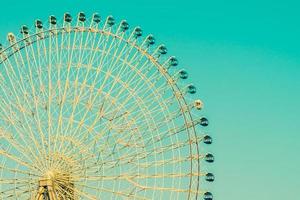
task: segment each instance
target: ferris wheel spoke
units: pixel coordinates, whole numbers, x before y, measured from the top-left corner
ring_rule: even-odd
[[[83,38],[82,36],[80,37],[79,48],[81,49],[83,45]],[[81,58],[82,60],[83,55],[79,54],[78,57],[79,57],[79,61],[77,62],[81,63]],[[72,62],[71,64],[72,60],[71,58],[69,62],[71,62],[67,64],[71,69],[72,64]],[[75,76],[76,76],[75,81],[79,80],[78,79],[78,69],[77,72]],[[74,110],[75,106],[73,105],[72,111],[73,109],[71,116],[75,115],[74,114]],[[56,151],[57,143],[55,143],[53,148],[54,150],[55,151]],[[56,135],[56,141],[58,141],[57,138],[59,136],[59,132],[57,132]],[[67,126],[67,130],[70,125],[70,121],[69,121]],[[86,45],[88,38],[86,38],[84,46],[85,45]],[[75,86],[75,94],[77,89]],[[73,47],[75,48],[75,46],[73,43]],[[82,52],[81,50],[80,52]],[[75,52],[73,53],[75,54]],[[73,56],[75,57],[77,56]]]
[[[12,138],[12,136],[5,135],[1,136],[3,137],[2,139],[9,143],[13,148],[27,159],[28,161],[33,162],[38,162],[37,156],[30,147],[25,144],[21,146],[16,140]],[[16,130],[17,134],[19,131],[17,128]],[[22,140],[24,141],[24,140],[21,135]]]
[[[129,106],[128,110],[132,111],[131,112],[135,110],[136,108],[136,106],[134,106],[136,102],[132,101],[134,102],[127,103],[128,108]],[[170,97],[165,99],[166,103],[167,104],[171,104],[173,101],[173,97]],[[144,100],[145,102],[145,104],[152,103],[153,103],[153,99],[149,98],[148,100],[148,98]],[[119,113],[117,112],[121,110],[120,109],[116,109],[110,112],[107,113],[109,114],[114,112],[115,113]],[[155,106],[158,108],[160,105]],[[136,112],[138,112],[137,110]]]
[[[175,135],[185,131],[194,126],[199,124],[200,122],[200,120],[196,121],[192,121],[177,127],[175,127],[166,131],[160,132],[158,132],[160,136],[157,136],[156,140],[158,141],[162,141],[163,140],[171,137]],[[153,128],[151,128],[145,131],[143,131],[143,134],[152,133],[150,132],[158,131],[165,125],[163,124],[169,122],[168,118],[167,120],[163,121]],[[152,141],[152,138],[145,138],[147,144]],[[146,126],[145,128],[147,128]]]
[[[129,141],[125,143],[123,142],[119,143],[123,145],[120,146],[120,145],[117,147],[121,147],[121,148],[117,148],[114,150],[118,151],[121,151],[121,149],[122,151],[122,146],[127,147],[133,146],[136,147],[142,148],[145,146],[143,145],[129,143]],[[133,131],[128,132],[132,134],[125,134],[124,137],[122,137],[115,141],[124,141],[125,138],[126,140],[126,137],[130,137],[129,138],[135,134],[135,132]]]
[[[55,183],[56,187],[55,194],[56,198],[60,199],[60,198],[64,199],[68,199],[73,197],[73,199],[76,195],[75,194],[74,187],[70,186],[63,181],[56,180]]]
[[[106,143],[103,147],[103,148],[101,148],[101,150],[98,152],[102,152],[102,149],[104,149],[105,146],[106,148],[107,144]],[[95,143],[98,139],[99,141],[99,137],[95,137]],[[118,150],[118,151],[122,149],[118,148],[114,149],[117,150]],[[129,146],[131,145],[128,144],[126,144],[124,145],[124,142],[123,145],[126,146],[130,145]],[[126,135],[129,137],[131,137],[131,135]],[[120,142],[122,139],[123,138],[120,138]],[[90,143],[91,145],[94,140]],[[117,140],[116,139],[116,141],[117,141]]]
[[[52,104],[54,96],[53,95],[53,91],[54,85],[55,79],[56,75],[53,71],[52,73],[52,68],[57,66],[52,66],[52,60],[54,56],[52,56],[54,52],[53,53],[52,46],[54,45],[56,49],[55,43],[53,42],[53,38],[55,34],[55,31],[54,33],[50,33],[50,35],[48,38],[48,48],[45,48],[46,60],[48,60],[47,69],[47,75],[45,75],[45,81],[44,85],[48,85],[47,86],[48,91],[45,90],[47,101],[46,100],[47,107],[46,112],[47,110],[47,119],[48,123],[47,128],[49,130],[46,130],[48,136],[47,141],[48,139],[48,155],[52,155],[51,148],[51,143],[53,143],[51,139],[51,135],[52,135],[54,131],[54,127],[52,116],[53,111]],[[48,166],[52,164],[51,161],[53,160],[49,158],[48,162]],[[43,43],[45,47],[46,45],[45,40]]]
[[[28,168],[27,170],[24,169],[10,168],[3,165],[5,164],[1,165],[0,164],[0,169],[4,171],[6,171],[12,173],[17,173],[30,176],[38,177],[39,175],[33,171],[34,170]]]
[[[154,153],[158,152],[156,153],[161,153],[165,151],[168,151],[178,149],[182,147],[187,146],[192,143],[196,142],[198,140],[192,141],[193,140],[188,140],[188,141],[180,143],[170,145],[164,148],[159,150],[155,149],[151,149],[150,152]],[[115,150],[117,151],[117,152],[121,150],[121,149],[116,148]],[[138,155],[134,154],[133,157],[135,157]],[[126,156],[129,157],[130,157],[130,155]]]
[[[11,154],[4,150],[0,149],[0,155],[4,156],[4,157],[8,158],[13,161],[14,161],[19,164],[35,171],[37,170],[38,171],[42,170],[38,167],[24,161],[23,161],[15,156]]]
[[[39,158],[38,160],[39,153],[33,149],[31,141],[27,141],[25,138],[29,136],[23,135],[23,134],[22,130],[18,129],[15,125],[14,129],[19,135],[21,137],[19,137],[24,143],[25,144],[21,145],[19,139],[18,141],[11,135],[6,134],[8,133],[3,133],[3,131],[0,132],[2,132],[1,135],[3,138],[1,138],[5,140],[10,143],[9,144],[13,146],[15,150],[16,150],[22,155],[30,161],[39,163]],[[11,122],[11,125],[14,125],[14,122]],[[34,144],[33,145],[34,147]],[[26,148],[28,149],[25,149]]]
[[[20,140],[17,140],[14,136],[1,128],[0,128],[2,140],[3,139],[10,143],[9,144],[13,146],[15,150],[16,150],[31,162],[36,161],[34,162],[39,162],[38,155],[38,153],[35,153],[30,144],[30,140],[29,142],[24,138],[28,138],[28,136],[24,135],[21,129],[18,128],[18,126],[15,126],[14,129],[18,134],[20,139],[22,140],[23,144],[20,143]],[[11,125],[16,125],[14,121],[9,117],[7,120]],[[3,119],[7,118],[5,117],[1,118]],[[26,146],[26,150],[25,148]]]
[[[100,145],[99,152],[104,152],[105,149],[108,149],[112,151],[111,152],[109,155],[113,155],[115,152],[122,150],[121,148],[117,148],[121,145],[125,147],[126,148],[130,146],[129,143],[125,143],[123,142],[119,139],[115,138],[115,136],[113,135],[109,136],[106,139],[107,141],[109,138],[110,137],[114,137],[114,141],[115,141],[117,142],[113,145],[111,145],[108,143],[107,142],[102,144],[102,145],[101,147]],[[105,139],[105,138],[102,137],[102,139]],[[106,151],[106,152],[110,152],[110,151]],[[129,138],[131,137],[130,135]],[[112,149],[109,149],[110,148]]]
[[[111,73],[106,73],[106,75],[109,75],[109,76],[106,76],[106,77],[103,83],[102,84],[101,88],[98,90],[101,91],[103,90],[103,86],[105,85],[105,82],[108,78],[110,76],[112,76],[112,70],[111,68],[109,72]],[[110,94],[111,90],[112,92],[113,87],[116,83],[117,82],[115,81],[119,79],[115,78],[112,86],[107,94]],[[130,49],[127,54],[126,58],[124,59],[127,59],[129,54],[132,49]],[[121,74],[122,70],[121,68],[119,71],[119,74]],[[124,64],[123,67],[125,66]]]
[[[61,190],[65,192],[65,189],[62,188],[68,188],[66,189],[72,190],[78,195],[80,195],[88,199],[93,200],[97,200],[97,197],[92,195],[88,193],[83,191],[84,190],[77,189],[75,186],[74,188],[69,186],[70,185],[62,185],[60,186]],[[85,186],[81,184],[77,184],[77,185],[83,187],[81,186]]]
[[[121,42],[119,41],[118,45],[117,43],[117,48],[114,52],[113,58],[114,58],[116,59],[112,59],[110,62],[110,67],[109,65],[108,69],[113,69],[115,65],[111,63],[113,63],[113,62],[119,58],[116,58],[116,53],[118,50],[120,46]],[[113,89],[116,82],[116,78],[112,84],[111,89],[107,92],[106,97],[110,94]],[[93,100],[90,101],[94,102],[98,96],[96,95]],[[97,81],[97,76],[94,80],[93,84],[94,86],[96,79]],[[91,92],[89,99],[93,98],[92,97],[92,94]],[[103,108],[105,102],[103,102],[102,105]],[[123,52],[124,47],[122,50]],[[105,83],[101,84],[104,85],[104,84]],[[107,54],[109,54],[108,52]]]
[[[148,178],[155,179],[174,178],[174,179],[179,178],[183,178],[189,176],[193,176],[197,177],[201,176],[205,176],[205,173],[201,174],[195,173],[183,173],[185,174],[172,173],[168,174],[164,173],[165,174],[120,174],[113,176],[104,176],[106,175],[100,176],[87,176],[83,178],[87,178],[92,181],[102,180],[103,181],[122,180],[135,179],[150,179]]]
[[[30,75],[30,81],[32,93],[33,97],[32,98],[33,103],[35,107],[35,112],[32,111],[33,118],[34,118],[37,125],[39,136],[41,140],[42,144],[44,144],[45,140],[45,136],[44,136],[41,123],[39,111],[38,106],[39,108],[38,102],[39,104],[38,97],[35,95],[37,92],[35,88],[37,86],[33,83],[33,79],[32,68],[35,68],[36,71],[38,71],[38,67],[37,60],[35,56],[35,51],[34,51],[32,46],[30,44],[30,47],[28,47],[26,45],[25,49],[28,65],[30,67],[29,71]],[[46,147],[43,146],[41,151],[43,152],[43,156],[46,157]],[[32,64],[33,66],[31,67],[29,56],[30,53],[34,64]],[[38,76],[40,80],[41,80],[39,73],[38,72]],[[25,63],[25,62],[23,59],[23,57],[20,58],[22,58],[22,62]],[[29,50],[27,49],[29,48]],[[39,82],[41,83],[41,81]]]
[[[77,133],[78,133],[78,131],[82,129],[82,125],[81,126],[77,126],[76,130],[73,132],[73,135]],[[84,121],[82,121],[87,115],[88,113],[88,111],[84,113],[82,119],[80,123],[81,124],[83,124]],[[63,151],[64,151],[64,150],[63,149]]]
[[[29,61],[29,57],[28,53],[27,46],[24,48],[25,50],[28,63],[30,78],[29,78],[31,86],[33,96],[35,93],[35,91],[32,80],[32,72],[31,68],[32,68],[30,63]],[[22,61],[20,62],[24,65],[25,63],[24,59],[20,52],[18,52],[19,61],[20,60]],[[35,96],[33,97],[34,101],[32,102],[34,102],[36,107],[36,112],[37,110],[37,103]],[[30,103],[28,98],[26,98],[27,96],[24,92],[25,99],[28,104]],[[40,125],[39,127],[39,132],[42,132]],[[40,135],[42,139],[43,141],[43,134]],[[31,46],[31,51],[33,51],[32,48]],[[15,60],[17,60],[17,59],[15,56]],[[30,111],[30,115],[32,114]],[[17,61],[15,62],[19,63]],[[38,118],[38,115],[37,116]]]
[[[73,104],[72,112],[71,116],[73,116],[75,111],[76,105],[78,104]],[[85,87],[81,87],[79,92],[78,97],[80,97],[83,89]],[[83,82],[86,82],[87,77],[90,69],[88,69],[88,72],[87,72]],[[69,128],[71,123],[70,122],[69,120],[68,125],[66,129],[67,132]],[[76,80],[78,80],[78,74],[79,74],[77,70]],[[75,92],[76,93],[77,88],[74,89],[76,89]],[[79,61],[80,64],[81,62],[83,61]],[[82,60],[82,56],[81,57],[80,55],[81,59]],[[83,45],[86,46],[86,45],[87,44]],[[81,44],[80,47],[82,46]],[[86,41],[87,43],[87,40]]]
[[[149,94],[148,96],[143,97],[139,97],[139,100],[145,102],[144,104],[147,105],[148,109],[152,112],[152,110],[159,109],[164,109],[166,108],[166,104],[164,104],[160,103],[160,99],[158,95],[154,96],[153,94]],[[137,108],[133,107],[135,106],[131,104],[129,108],[129,110],[133,110]],[[149,91],[148,87],[147,89],[143,89],[145,90],[140,93],[144,93],[147,94]],[[152,108],[150,107],[151,105],[152,107]]]
[[[87,161],[91,160],[89,164],[85,167],[88,170],[93,170],[95,168],[99,168],[99,164],[100,165],[100,169],[103,165],[106,165],[106,166],[111,168],[111,169],[116,166],[117,166],[117,165],[122,158],[116,160],[112,160],[111,162],[116,164],[109,166],[111,165],[107,165],[110,162],[104,162],[100,160],[99,159],[99,155],[94,155],[90,156],[87,156],[79,160],[79,161],[83,162],[81,161]],[[116,149],[115,149],[106,157],[108,158],[116,152]],[[100,153],[104,152],[102,151],[98,152]],[[98,161],[94,161],[95,159]],[[123,163],[126,164],[126,162]],[[93,158],[94,160],[92,160]]]
[[[133,163],[136,167],[140,167],[145,169],[155,167],[166,166],[175,164],[179,164],[179,165],[187,162],[190,161],[191,158],[189,156],[187,157],[173,158],[162,160],[151,161],[147,162],[139,163]]]
[[[170,122],[170,121],[175,118],[167,118],[165,115],[161,116],[162,115],[161,113],[162,109],[161,107],[157,107],[156,109],[147,110],[146,108],[141,108],[143,109],[142,112],[144,112],[148,115],[152,115],[154,119],[158,119],[154,121],[147,124],[147,118],[139,112],[141,112],[142,111],[135,109],[137,108],[132,108],[131,110],[125,109],[127,110],[125,113],[135,117],[134,120],[134,124],[138,125],[143,127],[145,125],[150,127],[149,125],[153,123],[153,126],[157,126],[155,128],[165,125],[167,125],[163,123]],[[119,122],[118,127],[123,128],[123,127],[127,127],[128,123],[129,122]],[[120,115],[122,117],[123,114],[120,114],[117,116],[114,115],[118,114],[118,110],[113,116],[116,116],[111,119],[114,119],[119,118]],[[158,125],[155,124],[155,121],[159,122],[157,123]],[[134,128],[130,126],[128,126],[131,128]]]
[[[20,197],[24,195],[28,194],[34,190],[30,190],[22,189],[29,186],[27,184],[21,185],[16,188],[12,188],[5,191],[0,191],[1,198],[5,199],[9,198],[13,198]],[[17,191],[18,188],[18,193]]]
[[[58,123],[56,133],[56,137],[59,134],[62,128],[62,123],[63,123],[62,119],[63,113],[63,108],[65,104],[66,99],[67,91],[69,87],[69,78],[71,66],[71,63],[68,63],[67,68],[67,73],[65,78],[66,78],[64,87],[62,96],[60,97],[61,101],[59,114],[58,119]],[[75,48],[75,43],[77,35],[77,34],[76,30],[75,33],[73,37],[73,41],[71,45],[71,38],[69,34],[68,35],[67,41],[69,48],[72,44],[71,52],[69,51],[71,50],[67,51],[67,59],[68,61],[72,61],[74,46]],[[63,47],[62,45],[61,47]]]
[[[125,66],[124,61],[126,64],[128,57],[129,53],[131,52],[132,48],[128,51],[128,52],[124,60],[121,59],[121,55],[123,54],[119,54],[118,58],[116,54],[117,52],[117,50],[115,50],[114,54],[110,56],[112,56],[112,61],[111,61],[109,66],[108,69],[112,69],[112,72],[113,72],[117,69],[119,70],[115,76],[113,83],[111,85],[110,89],[108,93],[111,93],[112,90],[114,90],[114,88],[120,77],[123,73],[126,65]],[[119,61],[123,61],[122,62],[121,66],[117,68],[116,66]],[[109,54],[109,52],[108,52],[105,54]],[[137,55],[135,54],[133,57],[134,57]],[[110,75],[113,76],[112,74]],[[105,84],[104,82],[103,85]],[[120,42],[119,43],[120,45]]]
[[[135,156],[131,156],[128,158],[123,157],[118,160],[116,160],[106,161],[103,165],[105,164],[106,167],[109,168],[113,169],[113,167],[117,167],[117,165],[121,165],[123,166],[126,164],[134,165],[134,166],[146,169],[149,168],[157,167],[162,166],[166,166],[172,164],[181,164],[189,162],[192,159],[196,160],[201,159],[205,156],[203,155],[199,156],[195,155],[177,158],[170,158],[168,159],[143,162],[129,162],[129,160],[130,160],[137,156],[138,155],[133,155]],[[90,170],[93,170],[95,168],[90,168]]]
[[[134,160],[138,160],[140,161],[151,156],[158,154],[166,153],[168,151],[172,151],[189,145],[191,141],[186,141],[188,142],[184,142],[176,144],[172,144],[162,148],[156,148],[150,149],[145,153],[140,152],[132,154],[127,154],[127,155],[123,157],[118,159],[115,165],[116,167],[116,164],[120,165],[124,165],[124,164],[133,162]],[[115,160],[108,160],[108,162],[112,162]],[[122,161],[124,162],[121,162]]]
[[[6,135],[4,136],[4,140],[6,140],[14,149],[15,150],[19,152],[19,154],[24,156],[24,160],[26,158],[29,162],[33,163],[35,162],[40,165],[42,166],[39,160],[38,155],[34,150],[33,147],[31,147],[30,143],[26,142],[23,135],[22,136],[22,131],[15,127],[15,130],[17,134],[18,132],[21,138],[24,143],[23,145],[20,144],[20,140],[14,139],[12,135]]]
[[[128,113],[130,112],[126,111],[128,115]],[[114,112],[117,114],[119,112]],[[111,118],[114,119],[116,117]],[[121,113],[121,115],[122,115],[122,114]]]
[[[11,78],[9,78],[10,82],[12,86],[13,91],[15,94],[16,99],[19,106],[20,112],[21,112],[25,122],[29,130],[30,136],[33,138],[31,138],[33,142],[34,142],[37,147],[39,147],[39,144],[38,144],[36,139],[35,138],[33,133],[30,127],[26,116],[25,115],[25,108],[21,105],[25,103],[21,102],[21,101],[17,94],[16,89],[13,85],[15,84],[13,83],[12,82]],[[24,95],[25,97],[27,96],[25,95]],[[24,92],[23,94],[25,94]],[[20,88],[21,90],[21,87]]]
[[[23,179],[18,178],[14,179],[0,179],[0,184],[11,185],[27,184],[28,184],[29,180],[28,182],[29,179]]]
[[[115,191],[112,189],[101,187],[97,188],[99,187],[94,187],[89,185],[77,184],[83,187],[97,191],[101,191],[110,193],[115,195],[116,196],[120,196],[130,198],[128,197],[132,198],[137,199],[147,200],[149,198],[147,198],[133,194],[128,193],[121,191]],[[100,197],[101,199],[101,196]]]
[[[181,193],[196,192],[198,191],[193,191],[189,189],[174,188],[168,187],[163,187],[147,186],[143,185],[137,182],[132,179],[129,179],[128,177],[127,181],[132,184],[136,187],[142,189],[142,190],[146,190],[163,191],[176,192]]]
[[[6,141],[21,155],[29,161],[33,163],[33,162],[37,160],[37,159],[36,155],[32,154],[32,152],[27,149],[29,147],[27,146],[26,145],[26,149],[24,145],[20,145],[17,141],[12,135],[5,132],[0,128],[0,138]]]

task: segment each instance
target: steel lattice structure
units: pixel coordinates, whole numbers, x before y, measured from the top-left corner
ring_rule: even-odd
[[[143,38],[141,27],[136,27],[130,31],[128,23],[124,20],[117,24],[112,16],[108,16],[105,20],[101,20],[99,15],[95,13],[89,21],[83,13],[79,13],[76,20],[72,20],[71,14],[66,13],[61,25],[54,16],[49,16],[49,25],[45,25],[39,20],[35,20],[35,31],[31,32],[27,26],[22,26],[20,35],[8,34],[8,45],[4,46],[0,45],[0,193],[0,199],[106,199],[199,199],[212,200],[212,194],[199,184],[202,178],[210,182],[214,180],[213,174],[204,172],[199,168],[202,160],[212,163],[214,159],[212,154],[199,151],[199,144],[211,144],[211,137],[203,133],[202,126],[208,126],[208,120],[199,114],[203,103],[199,100],[192,100],[191,95],[196,92],[195,86],[184,83],[188,76],[187,71],[178,69],[178,60],[173,56],[167,58],[167,48],[163,45],[155,45],[155,39],[151,34]]]

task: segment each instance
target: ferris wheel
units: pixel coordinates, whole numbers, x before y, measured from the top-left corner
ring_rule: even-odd
[[[128,23],[124,20],[117,24],[112,16],[103,19],[96,13],[89,20],[82,11],[74,20],[69,13],[65,13],[61,22],[54,16],[49,16],[49,22],[46,26],[40,20],[36,20],[34,31],[23,25],[19,34],[8,33],[8,45],[0,45],[0,199],[37,200],[122,199],[197,199],[212,200],[214,195],[201,183],[214,181],[214,175],[201,169],[205,162],[209,164],[215,160],[213,154],[204,152],[199,146],[212,144],[212,138],[204,132],[208,122],[207,118],[201,116],[202,102],[192,97],[196,92],[196,86],[187,83],[188,74],[185,70],[178,67],[178,60],[173,56],[167,56],[167,48],[163,45],[156,45],[154,35],[143,36],[141,27],[130,28]]]

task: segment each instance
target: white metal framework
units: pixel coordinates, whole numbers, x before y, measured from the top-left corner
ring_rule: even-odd
[[[54,16],[49,17],[49,26],[44,26],[40,20],[35,21],[35,32],[31,32],[25,25],[21,29],[21,39],[9,32],[7,47],[0,45],[0,199],[105,199],[201,199],[212,200],[212,194],[199,186],[201,175],[208,181],[213,181],[213,174],[200,171],[201,159],[213,163],[213,154],[200,153],[199,145],[202,140],[205,144],[211,144],[211,138],[203,133],[200,126],[205,126],[209,123],[205,117],[196,117],[203,105],[200,100],[192,101],[188,96],[196,92],[194,85],[187,85],[179,79],[187,79],[187,71],[177,69],[178,62],[176,57],[166,57],[167,50],[164,45],[155,46],[155,38],[151,35],[142,38],[142,29],[137,27],[130,31],[126,20],[116,25],[112,15],[103,20],[95,13],[89,22],[84,13],[79,13],[77,19],[72,21],[71,15],[66,13],[61,26]]]

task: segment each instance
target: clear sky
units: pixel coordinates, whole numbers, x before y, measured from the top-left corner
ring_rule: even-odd
[[[212,169],[216,176],[216,182],[210,185],[217,200],[252,200],[257,199],[268,200],[299,199],[300,173],[300,117],[300,21],[300,3],[291,0],[279,1],[257,0],[247,1],[219,0],[213,1],[191,0],[153,0],[149,1],[137,0],[39,0],[15,1],[1,1],[0,31],[0,41],[6,40],[6,33],[10,31],[17,32],[22,24],[32,25],[34,20],[38,18],[46,20],[48,15],[53,14],[60,18],[66,10],[74,15],[81,10],[89,15],[98,11],[103,17],[112,14],[119,21],[125,18],[132,25],[140,25],[146,33],[153,33],[159,41],[167,45],[170,53],[176,55],[180,60],[180,67],[187,69],[190,75],[190,79],[198,88],[198,95],[205,103],[205,113],[210,119],[210,132],[214,138],[214,144],[208,150],[216,154],[216,161]]]

